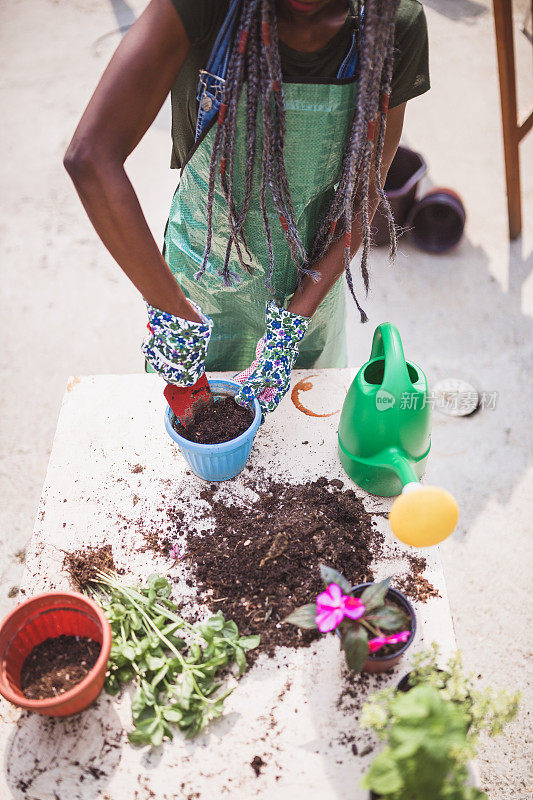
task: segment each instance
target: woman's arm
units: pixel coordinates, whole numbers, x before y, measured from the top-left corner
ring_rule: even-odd
[[[300,290],[295,293],[287,309],[293,313],[308,317],[312,316],[333,286],[344,272],[344,237],[332,245],[322,260],[317,264],[316,269],[320,274],[320,279],[317,283],[311,278],[307,277],[303,280]],[[405,103],[390,110],[388,114],[382,160],[381,177],[383,184],[400,141],[406,104]],[[351,252],[353,257],[362,243],[362,232],[360,219],[357,215],[352,226]],[[372,218],[378,205],[378,197],[375,187],[375,183],[371,182],[369,190],[370,214]]]
[[[149,228],[132,185],[124,169],[124,164],[155,118],[170,90],[183,64],[190,46],[184,27],[170,0],[151,0],[148,6],[123,39],[105,71],[85,111],[64,157],[64,163],[92,223],[105,246],[136,287],[151,305],[180,317],[199,322],[200,318],[187,301],[159,250]]]

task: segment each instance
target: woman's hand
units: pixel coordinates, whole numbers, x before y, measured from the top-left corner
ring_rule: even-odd
[[[244,385],[235,399],[241,406],[257,398],[264,413],[273,411],[290,388],[290,377],[292,368],[298,355],[299,345],[307,330],[310,319],[277,307],[275,303],[271,303],[266,309],[266,334],[258,344],[255,360],[250,368],[234,377],[236,381]]]
[[[197,305],[189,301],[201,322],[197,323],[178,317],[147,304],[149,320],[148,328],[151,333],[142,344],[142,350],[148,362],[167,383],[183,386],[193,386],[205,371],[205,360],[213,325],[212,320],[204,314]]]

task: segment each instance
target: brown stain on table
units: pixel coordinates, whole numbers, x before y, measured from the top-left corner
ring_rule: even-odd
[[[74,376],[68,381],[67,386],[67,392],[71,392],[76,385],[80,383],[80,379],[78,376]]]
[[[312,378],[318,377],[318,373],[299,380],[291,391],[291,399],[296,408],[301,412],[308,416],[320,418],[324,418],[332,416],[340,412],[340,408],[332,412],[323,414],[314,412],[306,407],[300,400],[300,392],[310,391],[313,387]]]

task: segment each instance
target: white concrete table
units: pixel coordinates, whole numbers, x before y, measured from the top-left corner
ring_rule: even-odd
[[[345,692],[353,680],[346,673],[336,637],[328,636],[306,649],[279,648],[274,659],[261,656],[226,702],[225,715],[194,741],[186,741],[177,730],[174,740],[153,751],[132,747],[125,736],[131,727],[130,690],[113,699],[103,693],[93,708],[73,718],[56,720],[20,712],[4,701],[0,705],[0,736],[4,765],[0,779],[0,797],[30,800],[172,800],[203,800],[263,798],[321,800],[367,800],[358,782],[369,763],[374,739],[357,728],[358,708],[377,686],[373,676],[357,682],[356,697]],[[73,377],[65,394],[27,563],[23,591],[27,596],[52,588],[68,588],[67,576],[61,571],[64,550],[111,542],[117,566],[125,568],[132,582],[159,570],[172,576],[176,597],[192,593],[183,580],[186,566],[173,566],[149,551],[141,552],[143,524],[168,524],[166,510],[176,497],[188,499],[193,516],[204,481],[186,473],[186,465],[164,429],[162,382],[154,375]],[[296,371],[292,384],[307,378],[299,399],[312,412],[331,416],[310,416],[299,410],[288,395],[258,432],[249,463],[253,469],[223,486],[229,497],[249,492],[256,470],[297,483],[322,477],[347,479],[335,454],[338,413],[354,373],[348,370]],[[438,550],[423,552],[429,562],[425,575],[442,595],[417,606],[419,629],[413,650],[437,639],[445,656],[454,649],[454,635]],[[375,565],[377,578],[407,570],[398,555]],[[376,513],[388,510],[391,502],[365,495],[365,506]],[[258,755],[266,762],[258,778],[249,763]],[[395,682],[409,669],[407,657],[389,680]],[[375,522],[390,538],[387,522],[381,512]]]

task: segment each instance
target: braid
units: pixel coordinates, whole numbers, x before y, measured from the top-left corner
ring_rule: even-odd
[[[251,201],[253,173],[257,153],[256,126],[259,110],[262,116],[263,139],[261,163],[260,206],[266,236],[269,264],[266,284],[271,290],[274,265],[272,225],[277,224],[268,213],[267,198],[269,194],[278,217],[300,280],[306,275],[319,278],[315,268],[333,243],[344,237],[344,267],[348,287],[364,322],[367,318],[357,299],[350,270],[351,252],[351,231],[355,216],[360,217],[362,230],[361,272],[366,292],[369,286],[368,258],[371,242],[369,192],[371,177],[375,184],[380,204],[389,222],[391,259],[396,255],[396,231],[391,209],[382,185],[380,176],[394,56],[394,23],[399,0],[350,0],[358,50],[358,64],[356,108],[332,200],[320,224],[308,254],[300,238],[285,167],[284,154],[286,116],[275,4],[274,0],[241,0],[241,9],[225,83],[223,99],[215,132],[208,183],[206,247],[202,266],[196,277],[200,278],[206,270],[212,243],[212,212],[217,170],[226,203],[230,234],[221,275],[226,285],[237,278],[228,268],[233,245],[242,268],[251,273],[252,268],[244,259],[243,247],[251,261],[244,233],[244,226]],[[247,148],[242,206],[238,210],[233,192],[235,144],[238,105],[245,81]]]
[[[397,233],[392,210],[381,180],[381,170],[383,149],[385,137],[386,120],[392,80],[393,62],[394,29],[392,27],[386,45],[387,54],[384,63],[382,80],[381,95],[379,106],[380,124],[378,138],[376,144],[375,167],[375,185],[378,193],[380,204],[388,222],[390,246],[390,258],[392,262],[395,258],[397,253]]]

